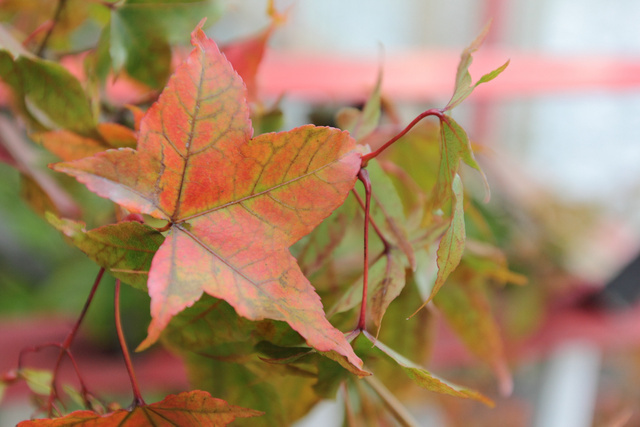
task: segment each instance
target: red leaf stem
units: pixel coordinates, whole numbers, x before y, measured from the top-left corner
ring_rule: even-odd
[[[373,217],[369,216],[369,223],[373,228],[377,235],[378,235],[384,246],[384,252],[387,253],[391,247],[391,245],[386,239],[383,234],[381,230],[373,218]],[[360,196],[355,190],[351,190],[362,209],[366,212],[366,207],[365,203]]]
[[[366,306],[368,286],[369,253],[368,249],[369,235],[370,209],[371,199],[371,183],[367,169],[361,169],[358,174],[358,179],[363,183],[365,191],[365,208],[364,241],[364,258],[363,281],[363,294],[359,319],[356,330],[364,330],[366,326]]]
[[[56,384],[57,380],[57,375],[61,365],[63,357],[66,354],[71,362],[78,378],[81,388],[81,394],[87,406],[91,406],[87,396],[89,392],[83,380],[76,362],[69,349],[72,343],[94,297],[105,271],[105,269],[101,268],[95,280],[85,303],[79,317],[70,332],[62,343],[48,343],[37,346],[22,349],[18,358],[18,370],[21,370],[24,364],[23,362],[25,354],[37,352],[48,347],[56,347],[60,349],[54,368],[51,383],[51,389],[46,406],[48,414],[52,416],[52,411],[55,407],[54,402],[58,395]]]
[[[362,160],[361,164],[364,169],[371,159],[375,158],[409,131],[424,118],[431,116],[437,116],[441,121],[446,120],[443,111],[440,109],[429,109],[419,115],[411,122],[400,132],[376,150],[372,152],[362,156]]]
[[[142,406],[146,405],[139,388],[128,349],[122,329],[120,313],[120,286],[121,284],[119,279],[117,279],[115,285],[115,294],[114,298],[115,314],[115,321],[116,329],[124,360],[130,379],[134,396],[133,407]]]

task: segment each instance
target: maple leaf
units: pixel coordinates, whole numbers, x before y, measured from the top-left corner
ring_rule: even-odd
[[[457,69],[454,93],[451,99],[443,111],[451,110],[465,100],[473,91],[479,85],[491,81],[504,71],[511,61],[506,61],[503,65],[492,71],[484,75],[474,84],[472,84],[472,79],[468,70],[471,65],[473,59],[472,54],[477,51],[484,41],[488,34],[490,29],[490,22],[483,29],[476,39],[463,52]]]
[[[237,418],[243,418],[261,416],[262,412],[231,405],[223,400],[211,397],[209,393],[197,390],[176,395],[170,395],[160,402],[148,405],[137,406],[130,411],[122,409],[105,415],[100,415],[92,411],[83,410],[74,412],[62,418],[50,419],[41,419],[21,422],[17,425],[21,427],[40,426],[46,427],[83,426],[141,426],[150,425],[159,426],[194,425],[223,426],[232,422]]]
[[[362,365],[342,333],[333,327],[325,317],[319,297],[302,273],[288,248],[317,225],[342,203],[354,184],[360,167],[361,155],[349,134],[336,129],[305,126],[287,132],[261,135],[251,140],[252,130],[243,83],[213,42],[198,26],[192,34],[193,51],[172,77],[158,101],[149,110],[141,123],[137,150],[128,149],[110,150],[85,159],[53,165],[54,169],[74,176],[98,195],[109,198],[134,213],[144,213],[169,222],[165,240],[152,260],[148,281],[152,318],[147,337],[138,349],[143,349],[154,343],[173,316],[197,301],[204,292],[229,302],[241,316],[254,320],[267,318],[285,321],[318,351],[335,351],[359,369]]]

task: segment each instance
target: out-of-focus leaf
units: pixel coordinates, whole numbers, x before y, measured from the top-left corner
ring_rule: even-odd
[[[483,29],[480,34],[472,43],[472,44],[463,51],[456,75],[456,82],[453,96],[443,111],[451,110],[467,98],[478,85],[492,80],[505,70],[509,63],[509,60],[504,64],[495,70],[482,76],[475,84],[472,84],[471,74],[468,71],[473,59],[472,54],[477,51],[484,41],[490,29],[490,24],[487,24]]]
[[[132,113],[134,121],[134,131],[139,132],[142,119],[143,119],[146,112],[139,107],[134,105],[126,105],[127,109]]]
[[[349,131],[356,140],[360,141],[373,132],[378,125],[381,114],[381,87],[383,74],[382,67],[380,67],[375,85],[366,103],[361,111],[354,108],[346,108],[339,111],[336,117],[336,121],[341,129]]]
[[[434,303],[445,316],[448,322],[472,353],[491,367],[499,381],[501,393],[508,396],[512,389],[512,380],[505,357],[499,328],[493,316],[482,276],[474,276],[468,267],[459,267],[464,271],[456,272],[457,280],[451,280],[446,287],[443,287],[434,299]]]
[[[50,152],[54,154],[62,160],[69,161],[85,158],[113,147],[111,147],[103,141],[95,138],[83,136],[68,130],[54,130],[56,131],[41,132],[32,135],[32,139],[43,146]]]
[[[111,274],[134,287],[145,291],[151,261],[164,239],[161,233],[146,225],[133,221],[103,226],[89,231],[85,231],[85,223],[56,218],[53,214],[48,214],[47,219],[54,227],[70,238],[72,243],[99,265],[109,270]]]
[[[20,427],[39,426],[55,427],[72,426],[111,426],[134,427],[150,425],[157,426],[185,426],[189,425],[214,426],[225,426],[239,418],[259,417],[263,412],[231,405],[223,400],[211,397],[209,393],[198,390],[170,395],[160,402],[135,407],[131,410],[122,409],[105,415],[100,415],[92,411],[76,411],[62,418],[25,421],[18,424]]]
[[[95,130],[96,122],[90,102],[79,81],[62,66],[54,62],[23,54],[13,55],[6,50],[0,50],[0,78],[10,85],[14,92],[14,97],[19,99],[27,114],[49,128],[58,127],[73,131],[80,134],[89,135]]]
[[[221,52],[223,53],[246,84],[248,100],[255,101],[257,97],[257,85],[256,78],[259,67],[265,52],[266,44],[274,29],[274,25],[270,25],[267,29],[254,36],[244,40],[236,41],[221,48]]]
[[[30,34],[51,22],[59,2],[47,0],[3,0],[0,10],[0,22],[11,22],[14,29],[23,34]],[[50,35],[47,46],[58,50],[64,49],[68,51],[87,47],[74,45],[78,40],[71,40],[72,33],[86,21],[93,3],[85,0],[65,0],[65,4],[56,20],[55,29]],[[39,47],[44,31],[40,35],[35,37],[32,43]]]
[[[115,123],[104,122],[97,125],[97,130],[100,136],[110,147],[117,148],[122,148],[126,147],[135,148],[137,142],[136,137],[136,133],[128,127]]]
[[[171,72],[171,47],[165,38],[160,34],[146,34],[140,26],[131,26],[117,13],[113,13],[110,26],[110,53],[114,72],[118,74],[123,69],[133,78],[153,88],[161,88],[166,82]]]
[[[255,347],[259,342],[267,341],[280,346],[293,346],[297,347],[304,344],[302,338],[285,323],[270,320],[252,321],[238,315],[232,307],[224,301],[205,295],[191,307],[182,312],[173,319],[163,334],[163,342],[171,347],[177,352],[192,352],[209,358],[232,361],[241,361],[257,352]]]
[[[114,123],[101,123],[96,128],[97,134],[91,137],[85,136],[66,130],[60,130],[37,133],[32,135],[32,139],[45,147],[46,149],[65,161],[71,161],[88,157],[111,148],[118,148],[127,147],[134,148],[136,144],[135,134],[129,129],[121,125]]]
[[[162,88],[171,72],[171,55],[170,44],[185,43],[189,40],[186,36],[196,24],[204,18],[208,18],[210,24],[220,16],[220,7],[216,0],[165,0],[161,1],[147,0],[128,0],[112,10],[109,32],[109,50],[112,62],[112,66],[116,73],[123,69],[132,77],[154,88]]]
[[[47,370],[31,369],[26,368],[18,370],[18,375],[25,380],[31,391],[36,394],[46,396],[51,392],[51,384],[53,376],[52,372]]]
[[[3,116],[0,116],[0,142],[12,160],[12,165],[22,173],[22,192],[29,204],[42,216],[47,209],[68,217],[76,218],[80,215],[80,210],[75,202],[57,183],[49,174],[39,168],[38,155],[27,142],[22,133],[17,127],[16,123]]]
[[[369,280],[367,310],[367,319],[372,322],[376,332],[379,328],[383,317],[389,305],[400,293],[405,285],[405,265],[403,261],[401,253],[397,250],[391,250],[387,253],[384,253],[369,269]],[[362,302],[362,287],[363,279],[361,276],[357,282],[346,291],[338,302],[332,308],[327,315],[331,315],[349,310]]]
[[[509,283],[516,285],[525,285],[528,281],[527,277],[510,270],[508,266],[507,259],[504,253],[495,247],[484,243],[473,240],[467,240],[466,245],[467,250],[464,256],[464,262],[472,269],[474,273],[487,279],[492,280],[501,285]]]
[[[415,364],[385,345],[381,341],[376,339],[367,332],[363,330],[363,334],[373,345],[375,350],[400,368],[412,380],[419,386],[428,390],[457,397],[471,399],[479,401],[489,406],[495,405],[490,399],[475,391],[464,388],[453,384],[434,376],[425,369]]]
[[[269,110],[253,111],[251,118],[254,129],[254,135],[260,135],[266,133],[280,131],[284,124],[284,117],[283,113],[277,105]]]
[[[216,0],[126,0],[123,5],[116,7],[112,13],[117,15],[127,24],[127,28],[136,28],[146,34],[153,32],[160,34],[171,44],[181,43],[186,45],[189,40],[188,35],[203,18],[207,18],[208,25],[212,24],[221,16],[222,10],[220,2]]]
[[[194,386],[208,391],[228,401],[264,412],[262,417],[249,420],[237,420],[233,425],[256,427],[277,427],[289,425],[307,413],[320,399],[312,387],[316,380],[310,377],[290,375],[291,371],[287,367],[265,363],[255,356],[240,363],[234,363],[222,361],[191,354],[187,358],[187,368],[190,381]]]
[[[415,302],[421,298],[415,282],[419,273],[407,271],[407,283],[402,292],[388,307],[377,338],[398,353],[409,355],[416,360],[424,361],[428,360],[437,337],[436,328],[436,317],[431,309],[422,310],[410,319],[406,320],[409,315],[415,310]],[[374,366],[366,366],[374,371],[376,377],[380,380],[393,392],[401,398],[406,392],[410,392],[407,387],[408,379],[398,375],[397,367],[384,363],[379,363]]]
[[[58,215],[62,214],[59,211],[58,206],[54,203],[49,194],[46,193],[36,180],[29,175],[22,173],[20,183],[20,194],[23,200],[25,200],[33,210],[41,216],[44,216],[46,212],[53,212]]]
[[[358,207],[356,202],[353,198],[349,197],[342,205],[333,212],[331,216],[326,219],[308,235],[302,239],[292,247],[292,252],[296,257],[305,276],[310,277],[328,262],[333,255],[334,251],[342,241],[345,236],[347,227],[354,221]]]

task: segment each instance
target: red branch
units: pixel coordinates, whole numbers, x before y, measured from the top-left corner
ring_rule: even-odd
[[[368,248],[369,236],[370,209],[371,199],[371,183],[367,169],[361,169],[358,175],[358,179],[363,183],[365,191],[365,209],[364,232],[364,259],[363,282],[363,291],[360,314],[358,324],[356,328],[358,330],[364,330],[366,326],[366,307],[368,287],[369,254]]]
[[[399,133],[392,138],[376,150],[363,156],[362,157],[362,167],[365,168],[369,161],[377,156],[403,136],[409,131],[424,118],[430,116],[434,116],[438,117],[442,121],[446,121],[446,119],[443,110],[439,109],[429,109],[419,115],[411,122]]]
[[[139,388],[128,349],[122,329],[120,314],[120,286],[121,284],[119,279],[117,279],[115,285],[115,294],[114,298],[115,314],[115,321],[116,329],[124,360],[130,379],[134,396],[133,407],[142,406],[146,405]]]
[[[62,343],[49,343],[24,349],[20,352],[18,362],[18,370],[22,369],[24,354],[32,352],[38,352],[45,348],[52,347],[56,347],[60,349],[53,372],[51,383],[51,390],[47,402],[46,411],[51,417],[53,408],[55,408],[54,401],[59,398],[56,385],[58,372],[65,354],[68,356],[75,369],[81,388],[81,394],[84,400],[85,405],[90,408],[91,404],[88,398],[89,392],[80,374],[78,366],[69,349],[72,343],[94,297],[105,271],[105,269],[101,268],[96,278],[78,319],[70,332]]]

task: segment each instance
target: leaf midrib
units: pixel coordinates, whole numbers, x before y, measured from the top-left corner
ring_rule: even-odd
[[[182,173],[174,212],[171,216],[171,222],[177,222],[177,221],[182,203],[182,194],[189,162],[191,155],[192,144],[195,132],[195,127],[197,122],[196,118],[200,109],[200,100],[202,92],[203,80],[205,72],[204,62],[201,57],[199,59],[201,70],[197,87],[197,92],[194,112],[191,116],[190,128],[188,141],[185,143],[187,152],[184,158],[184,164],[182,169]]]

